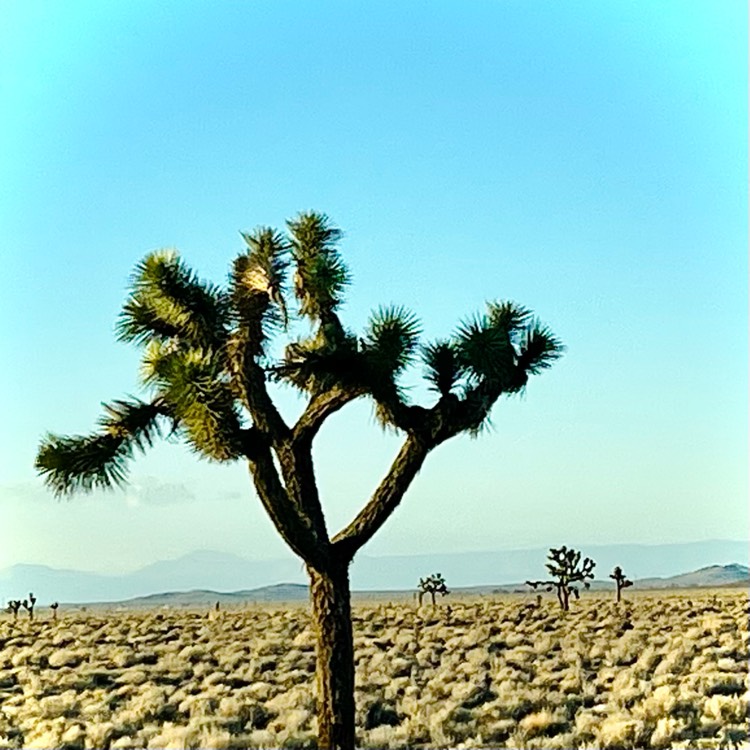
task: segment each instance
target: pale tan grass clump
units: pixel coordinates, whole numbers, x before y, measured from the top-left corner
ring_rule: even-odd
[[[364,739],[363,746],[367,748],[384,748],[388,750],[393,750],[397,748],[404,748],[408,746],[408,733],[405,727],[399,726],[380,725],[364,732]]]
[[[746,701],[739,697],[716,694],[706,699],[703,705],[703,714],[710,720],[715,720],[721,723],[725,723],[729,724],[746,722],[748,717],[748,705]]]
[[[627,713],[616,713],[606,716],[594,733],[597,747],[605,748],[616,747],[637,747],[644,728],[643,723],[633,718]]]
[[[13,651],[16,651],[10,655],[10,665],[13,667],[18,667],[30,664],[34,662],[36,656],[35,649],[30,646],[26,646]]]
[[[278,735],[284,732],[291,736],[295,734],[300,730],[309,729],[311,726],[312,715],[308,710],[300,708],[287,710],[268,725],[268,729]]]
[[[548,709],[543,709],[530,714],[520,719],[519,726],[523,735],[527,738],[532,738],[546,733],[554,725],[561,724],[559,715],[556,715]]]
[[[196,728],[188,726],[177,725],[167,722],[162,727],[160,731],[150,739],[147,747],[162,750],[183,750],[187,748],[195,747],[198,741],[199,732]]]
[[[42,719],[37,722],[25,733],[24,740],[24,747],[30,750],[50,750],[50,748],[59,748],[62,744],[62,738],[67,728],[66,723],[64,718],[60,717],[55,719]]]
[[[397,698],[403,696],[411,683],[410,677],[405,676],[394,678],[383,683],[384,690],[383,691],[384,698],[387,700],[392,700]]]
[[[666,748],[671,747],[674,741],[679,738],[686,728],[686,724],[684,721],[670,717],[661,717],[658,720],[650,739],[651,746],[657,748]]]
[[[48,658],[48,665],[54,668],[63,667],[78,667],[86,658],[86,654],[83,650],[68,649],[63,647],[52,652]]]
[[[105,747],[112,741],[115,731],[115,725],[110,721],[86,723],[86,727],[85,748],[93,750]]]
[[[669,716],[676,705],[678,700],[674,690],[667,685],[658,687],[649,694],[647,694],[635,708],[633,714],[645,719],[656,719]]]
[[[136,667],[124,670],[117,681],[123,685],[127,685],[138,686],[143,685],[149,681],[149,675],[144,669]]]
[[[71,690],[60,694],[41,697],[36,705],[39,717],[44,718],[73,717],[78,715],[80,706],[75,692]]]
[[[284,691],[279,691],[272,699],[265,701],[265,707],[269,710],[273,712],[279,713],[300,708],[308,710],[312,710],[314,699],[309,689],[309,686],[294,686],[289,689]]]

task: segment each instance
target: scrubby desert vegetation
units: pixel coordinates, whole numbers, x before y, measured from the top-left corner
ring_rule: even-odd
[[[748,598],[745,592],[636,594],[617,606],[611,596],[585,595],[565,613],[551,596],[538,605],[535,595],[466,601],[416,610],[412,603],[355,605],[357,744],[364,747],[501,747],[522,748],[737,747],[748,743]],[[60,612],[58,619],[16,620],[6,614],[0,622],[0,747],[57,748],[186,748],[315,747],[316,738],[314,694],[314,636],[306,607],[257,607],[223,612]]]

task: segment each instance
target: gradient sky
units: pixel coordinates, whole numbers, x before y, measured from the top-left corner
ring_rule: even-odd
[[[202,464],[182,446],[163,445],[134,464],[128,490],[56,501],[36,477],[32,463],[43,432],[82,433],[93,428],[102,401],[137,392],[138,351],[114,340],[113,329],[134,264],[150,249],[175,246],[202,276],[221,282],[242,243],[237,231],[282,223],[302,209],[324,210],[346,232],[342,248],[354,278],[343,317],[357,329],[379,303],[399,302],[419,313],[427,339],[443,335],[489,299],[511,299],[531,307],[566,342],[566,357],[530,384],[525,395],[496,405],[493,431],[476,440],[457,438],[431,454],[401,507],[367,548],[367,555],[572,544],[746,538],[748,525],[747,420],[747,4],[741,0],[416,2],[42,2],[5,0],[0,35],[0,225],[5,283],[0,299],[2,426],[0,430],[0,568],[21,561],[116,572],[205,547],[260,558],[286,555],[251,486],[246,467]],[[364,401],[335,416],[319,438],[316,459],[331,527],[341,526],[359,509],[398,449],[398,437],[380,434]],[[298,407],[286,390],[279,395],[286,413]]]

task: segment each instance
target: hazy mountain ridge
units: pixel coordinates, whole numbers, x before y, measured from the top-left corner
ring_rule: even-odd
[[[156,594],[114,603],[93,603],[93,606],[121,606],[125,608],[174,606],[181,607],[222,605],[227,606],[265,602],[295,602],[308,600],[308,588],[306,584],[282,583],[256,589],[231,592],[219,592],[208,590],[197,590]],[[731,564],[724,566],[709,566],[692,572],[666,578],[654,578],[635,580],[633,590],[673,589],[678,588],[704,588],[750,586],[750,568],[739,564]],[[482,586],[462,587],[451,589],[454,598],[464,595],[485,595],[496,593],[532,592],[523,582],[494,586]],[[354,600],[392,598],[397,599],[412,598],[415,589],[381,591],[352,591]],[[614,590],[614,582],[610,580],[593,580],[590,589],[596,591]]]
[[[252,561],[232,554],[208,551],[198,551],[173,560],[160,561],[128,574],[108,575],[22,564],[0,571],[0,600],[22,597],[33,590],[42,605],[55,600],[63,602],[119,602],[171,592],[208,591],[216,601],[216,592],[242,593],[270,589],[281,580],[305,589],[307,578],[302,563],[294,558],[275,560]],[[375,557],[359,556],[352,566],[352,588],[359,593],[413,591],[420,576],[438,571],[444,574],[451,590],[465,589],[484,590],[519,588],[524,580],[544,577],[547,549],[538,549]],[[712,568],[722,568],[729,581],[733,580],[732,564],[743,570],[748,559],[748,543],[735,541],[708,541],[673,545],[589,545],[581,550],[597,561],[596,575],[609,585],[606,577],[615,565],[620,565],[631,579],[654,586],[661,579],[684,575],[691,576]],[[669,585],[717,585],[721,584],[677,583]]]

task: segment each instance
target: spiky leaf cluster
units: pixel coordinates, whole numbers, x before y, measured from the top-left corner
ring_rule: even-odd
[[[412,312],[394,304],[374,310],[361,336],[346,329],[338,316],[350,275],[337,247],[342,235],[325,214],[308,211],[287,222],[286,234],[264,226],[241,235],[245,246],[232,262],[226,289],[200,279],[173,249],[151,252],[136,267],[131,279],[130,291],[117,324],[117,337],[142,349],[141,380],[151,400],[116,401],[107,407],[96,434],[67,437],[50,434],[42,441],[36,466],[56,493],[111,487],[124,481],[131,457],[151,444],[165,422],[199,454],[214,461],[230,461],[242,455],[248,428],[270,429],[267,417],[259,414],[259,403],[269,403],[264,383],[271,379],[287,382],[313,398],[336,391],[333,409],[363,395],[372,398],[382,425],[408,431],[415,428],[414,414],[420,415],[422,432],[437,443],[465,430],[476,431],[487,421],[492,404],[503,394],[518,392],[530,375],[548,366],[562,352],[562,345],[522,307],[509,302],[488,304],[486,312],[463,323],[451,337],[422,347],[419,342],[420,324]],[[439,399],[431,411],[408,404],[399,378],[419,354],[430,386]],[[273,359],[271,340],[296,317],[310,328],[290,341],[279,360]]]
[[[236,345],[243,345],[249,348],[253,354],[260,354],[266,341],[274,332],[288,325],[288,316],[285,298],[289,242],[282,234],[267,227],[262,227],[251,233],[241,233],[249,251],[235,257],[230,276],[230,292],[235,321],[233,336]]]
[[[136,399],[127,401],[121,400],[104,406],[105,414],[100,421],[100,431],[91,435],[62,436],[49,433],[43,440],[36,459],[36,467],[49,487],[58,495],[78,491],[90,491],[97,488],[106,489],[123,483],[126,477],[127,464],[136,451],[144,451],[160,433],[158,418],[162,412],[160,405],[146,403]]]
[[[549,561],[546,565],[552,579],[546,581],[540,580],[532,581],[527,579],[526,584],[535,589],[542,587],[549,591],[556,587],[561,605],[565,611],[568,607],[568,599],[570,592],[578,599],[579,591],[577,584],[582,584],[587,590],[590,586],[589,580],[594,578],[593,571],[595,563],[592,559],[587,557],[581,562],[581,552],[562,545],[562,548],[551,548],[548,555]]]
[[[227,296],[217,287],[201,280],[186,266],[175,250],[161,250],[149,254],[137,266],[131,280],[131,292],[125,304],[117,325],[117,333],[120,340],[144,344],[154,340],[179,339],[189,345],[218,350],[225,341],[228,306]]]
[[[613,571],[609,576],[609,577],[615,581],[618,589],[627,588],[632,586],[633,582],[626,577],[622,570],[620,566],[616,566]]]
[[[332,323],[321,324],[314,335],[299,338],[286,347],[283,361],[272,368],[273,376],[294,386],[300,390],[313,394],[318,393],[338,385],[346,387],[357,387],[364,381],[364,374],[359,342],[356,336],[340,329]]]
[[[464,372],[464,368],[460,361],[455,344],[449,341],[441,340],[424,346],[422,350],[422,357],[425,367],[425,375],[430,385],[430,389],[440,394],[441,397],[447,397],[461,378]]]
[[[529,375],[549,366],[563,351],[563,345],[523,307],[507,301],[488,303],[486,313],[471,317],[460,325],[451,339],[438,341],[423,347],[422,354],[426,377],[432,389],[445,397],[457,388],[465,396],[469,396],[481,386],[500,393],[513,393],[524,387]]]
[[[551,561],[545,565],[554,580],[567,584],[582,582],[587,589],[589,588],[588,579],[594,579],[593,570],[595,563],[592,559],[587,557],[581,562],[581,552],[562,545],[559,549],[551,548],[548,557]]]
[[[439,573],[438,573],[419,579],[418,589],[423,593],[431,593],[443,595],[449,594],[444,577]]]
[[[338,251],[337,245],[342,236],[341,230],[334,226],[325,214],[312,212],[302,214],[296,218],[287,222],[291,237],[291,254],[296,267],[294,278],[294,291],[300,306],[300,314],[314,321],[325,317],[336,310],[343,300],[343,292],[350,279],[349,272]]]

